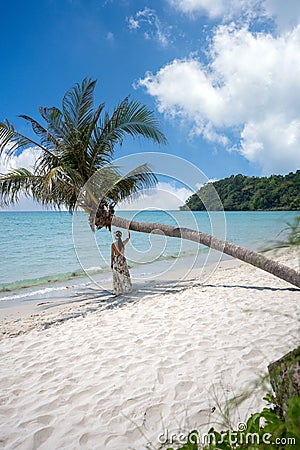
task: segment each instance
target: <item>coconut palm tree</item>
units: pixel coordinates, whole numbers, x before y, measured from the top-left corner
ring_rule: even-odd
[[[8,159],[24,148],[30,148],[39,155],[32,171],[24,168],[11,170],[0,177],[0,200],[3,205],[15,204],[23,194],[44,205],[56,208],[66,207],[72,212],[75,208],[80,190],[91,177],[101,168],[104,180],[115,186],[105,196],[100,205],[90,192],[86,194],[84,203],[80,205],[90,216],[91,227],[96,215],[98,227],[106,226],[110,228],[111,221],[116,203],[133,195],[143,188],[152,186],[156,182],[156,178],[147,164],[143,164],[125,178],[121,178],[117,168],[111,164],[116,146],[121,145],[126,136],[148,138],[159,144],[163,144],[167,141],[159,126],[158,121],[146,106],[127,97],[115,108],[111,116],[104,109],[104,102],[94,110],[94,92],[96,81],[89,79],[84,79],[81,85],[77,84],[64,95],[61,110],[55,107],[47,108],[42,107],[38,110],[46,123],[45,127],[30,116],[21,115],[31,126],[38,139],[37,141],[17,132],[9,122],[0,123],[0,150]]]
[[[38,137],[37,141],[17,132],[9,122],[0,123],[0,153],[5,154],[8,159],[24,148],[37,149],[39,155],[32,171],[24,168],[11,170],[7,173],[0,175],[0,200],[3,205],[9,205],[17,202],[22,194],[42,204],[58,208],[67,207],[71,213],[78,206],[88,213],[91,229],[106,227],[111,228],[111,224],[120,227],[146,233],[152,233],[191,240],[220,251],[260,268],[300,288],[300,273],[250,250],[197,231],[184,228],[172,227],[162,224],[133,222],[116,216],[114,208],[117,203],[136,194],[142,189],[154,185],[157,181],[155,175],[147,164],[140,165],[125,177],[121,177],[119,171],[112,163],[115,147],[121,145],[126,136],[136,137],[140,136],[151,140],[159,144],[164,144],[166,140],[153,113],[146,106],[127,97],[115,108],[111,116],[104,110],[104,103],[94,110],[93,98],[96,81],[85,79],[81,85],[77,84],[64,95],[61,110],[55,107],[49,108],[40,108],[40,113],[46,124],[45,126],[28,116],[20,116],[30,123],[34,132]],[[101,168],[101,176],[96,178],[97,182],[90,190],[88,182]]]

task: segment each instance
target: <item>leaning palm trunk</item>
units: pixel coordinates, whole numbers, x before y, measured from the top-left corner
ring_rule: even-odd
[[[150,233],[190,240],[224,253],[259,268],[276,276],[295,286],[300,287],[300,273],[291,268],[270,259],[258,253],[212,236],[207,234],[190,229],[176,227],[154,223],[146,223],[131,221],[115,216],[113,216],[112,225],[122,228],[129,228],[134,231],[146,233]]]
[[[71,211],[81,206],[90,216],[90,225],[92,229],[104,227],[110,228],[111,224],[121,227],[129,227],[133,230],[148,233],[164,234],[168,236],[182,238],[194,241],[225,253],[262,269],[300,288],[300,274],[293,270],[254,252],[206,234],[184,228],[178,228],[157,224],[130,222],[114,216],[114,206],[122,201],[146,188],[152,187],[158,179],[147,164],[134,168],[125,178],[119,175],[118,168],[108,164],[112,163],[115,147],[121,145],[126,137],[142,137],[162,145],[167,142],[153,113],[145,105],[125,98],[114,110],[113,114],[104,113],[104,103],[95,110],[93,97],[96,81],[84,79],[82,83],[76,85],[64,95],[61,110],[55,107],[49,108],[40,108],[41,115],[45,122],[45,127],[29,116],[21,116],[31,124],[39,142],[18,133],[8,121],[0,124],[0,155],[5,155],[8,159],[19,154],[20,150],[38,147],[40,154],[32,171],[24,168],[14,169],[5,174],[0,174],[0,203],[7,206],[18,202],[21,194],[47,206],[59,208],[65,206]]]

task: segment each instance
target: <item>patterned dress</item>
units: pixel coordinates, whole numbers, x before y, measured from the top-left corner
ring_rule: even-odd
[[[125,256],[121,253],[114,249],[113,261],[112,259],[113,281],[113,294],[118,295],[131,292],[132,290],[132,284]]]

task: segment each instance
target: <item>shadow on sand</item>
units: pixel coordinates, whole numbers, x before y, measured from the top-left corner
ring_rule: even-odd
[[[112,292],[107,290],[100,290],[95,287],[84,288],[62,300],[38,304],[41,311],[49,310],[58,308],[61,309],[61,316],[55,317],[52,321],[44,322],[43,327],[47,329],[50,325],[61,323],[74,318],[83,317],[90,313],[102,311],[126,306],[126,305],[135,303],[148,296],[153,296],[171,293],[179,293],[192,287],[196,287],[218,289],[233,289],[237,288],[249,290],[270,291],[276,292],[281,291],[300,292],[300,289],[289,287],[285,288],[279,287],[278,288],[266,286],[252,286],[232,284],[209,284],[201,282],[196,279],[179,281],[173,280],[155,280],[134,285],[135,289],[129,294],[117,296],[113,296]]]

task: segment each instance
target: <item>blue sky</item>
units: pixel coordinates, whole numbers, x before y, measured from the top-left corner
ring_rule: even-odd
[[[168,145],[161,150],[148,143],[127,141],[116,157],[140,151],[164,151],[187,159],[198,166],[211,180],[238,173],[257,175],[294,171],[300,167],[300,25],[300,2],[296,0],[166,0],[147,1],[121,0],[30,0],[25,2],[2,2],[0,19],[1,49],[0,96],[0,120],[7,118],[22,132],[31,133],[28,127],[17,115],[26,114],[38,118],[38,106],[58,106],[65,91],[86,76],[97,79],[96,104],[105,101],[109,110],[128,94],[153,108],[168,139]],[[28,155],[23,154],[24,165]]]

